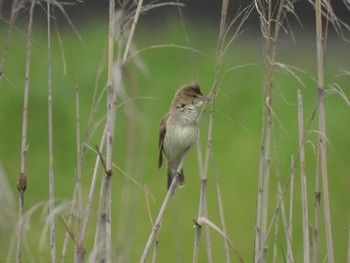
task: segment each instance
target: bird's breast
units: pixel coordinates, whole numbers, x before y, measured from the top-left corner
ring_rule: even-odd
[[[176,123],[168,122],[167,129],[165,137],[164,146],[165,153],[168,159],[172,159],[174,160],[180,158],[186,150],[194,144],[195,144],[197,137],[197,130],[196,125],[191,124],[189,125],[181,125],[181,123]]]

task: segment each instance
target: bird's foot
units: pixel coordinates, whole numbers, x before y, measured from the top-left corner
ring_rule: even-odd
[[[177,171],[176,169],[175,171],[173,171],[174,176],[178,177],[177,178],[177,183],[176,188],[183,188],[185,186],[184,181],[184,177],[182,173]]]

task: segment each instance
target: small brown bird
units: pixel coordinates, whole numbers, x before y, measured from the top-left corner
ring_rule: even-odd
[[[190,85],[185,85],[179,88],[173,99],[169,112],[164,115],[160,123],[159,138],[159,148],[158,169],[162,166],[163,160],[163,151],[167,160],[167,189],[169,189],[177,169],[185,152],[197,141],[197,119],[198,117],[197,108],[202,105],[203,101],[209,100],[212,98],[203,96],[199,86],[196,84],[188,84]],[[182,168],[178,180],[177,187],[181,187],[184,186],[184,173]]]

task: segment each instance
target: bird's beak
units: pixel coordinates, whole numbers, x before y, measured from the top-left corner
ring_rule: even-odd
[[[213,97],[209,96],[201,96],[203,97],[199,97],[198,100],[203,101],[208,101],[213,99]]]

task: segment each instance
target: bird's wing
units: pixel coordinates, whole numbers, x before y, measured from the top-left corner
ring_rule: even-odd
[[[166,133],[166,123],[169,117],[169,113],[168,113],[164,115],[160,123],[159,138],[159,152],[158,165],[158,169],[162,166],[163,160],[163,149],[164,140]]]

